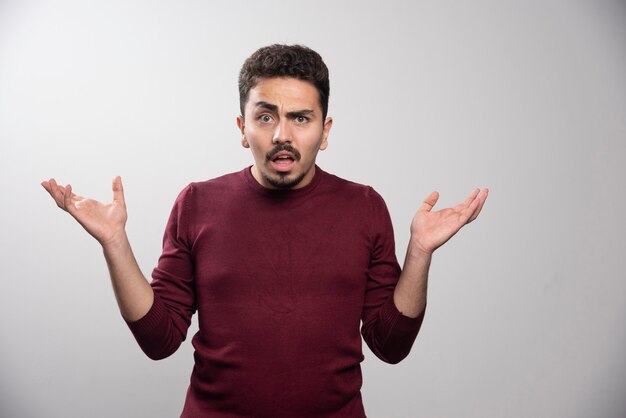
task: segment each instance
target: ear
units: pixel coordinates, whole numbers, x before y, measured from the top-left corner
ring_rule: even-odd
[[[322,141],[319,148],[320,150],[324,150],[326,149],[328,145],[327,138],[328,138],[333,121],[331,117],[327,117],[325,121],[324,122],[322,136]]]
[[[236,122],[237,122],[237,126],[239,129],[242,135],[241,139],[241,143],[244,148],[248,148],[250,147],[248,142],[245,136],[245,122],[243,116],[239,115],[241,116],[238,116]]]

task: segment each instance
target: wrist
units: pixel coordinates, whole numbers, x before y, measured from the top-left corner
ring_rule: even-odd
[[[420,259],[426,258],[431,259],[434,250],[429,250],[425,248],[417,242],[411,239],[408,246],[407,253],[407,257],[410,257]]]
[[[129,242],[124,227],[122,229],[114,233],[109,237],[100,241],[102,247],[105,252],[110,252],[122,250],[129,246]]]

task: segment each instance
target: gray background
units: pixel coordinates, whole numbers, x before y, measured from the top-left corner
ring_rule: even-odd
[[[330,112],[335,121],[328,148],[317,160],[327,171],[374,187],[385,197],[395,224],[399,260],[403,259],[411,219],[421,200],[434,188],[442,193],[440,207],[457,203],[474,187],[489,186],[492,193],[480,218],[436,253],[432,269],[427,318],[410,357],[395,367],[382,363],[366,350],[364,400],[370,417],[626,417],[626,315],[624,181],[626,177],[626,3],[615,1],[303,1],[237,2],[215,1],[0,1],[0,188],[2,195],[0,226],[0,416],[5,417],[167,417],[179,415],[193,362],[189,341],[170,359],[154,363],[141,353],[118,313],[100,248],[70,217],[60,212],[38,182],[52,176],[91,197],[110,201],[110,179],[119,173],[124,180],[130,217],[127,228],[141,267],[148,276],[158,257],[163,229],[175,196],[187,183],[238,170],[252,162],[250,152],[240,146],[235,121],[238,111],[236,77],[243,60],[258,47],[271,43],[303,43],[321,52],[331,70]]]

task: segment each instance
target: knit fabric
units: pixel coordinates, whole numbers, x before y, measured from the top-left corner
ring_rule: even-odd
[[[372,188],[343,180],[316,167],[314,179],[306,187],[290,190],[273,190],[262,187],[252,176],[249,168],[205,182],[192,183],[181,192],[175,203],[164,234],[163,252],[153,273],[154,304],[142,319],[128,324],[143,351],[151,358],[160,359],[171,355],[185,338],[193,313],[198,312],[199,330],[193,338],[195,363],[182,417],[365,417],[360,391],[362,380],[360,364],[363,359],[361,335],[375,355],[386,362],[397,363],[408,354],[421,325],[423,314],[415,319],[402,316],[393,303],[393,292],[401,270],[396,260],[392,225],[384,201]]]

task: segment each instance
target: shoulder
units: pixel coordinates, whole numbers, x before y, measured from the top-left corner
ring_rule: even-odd
[[[324,180],[320,188],[322,193],[330,197],[332,207],[337,209],[348,210],[352,216],[366,222],[372,222],[379,219],[388,217],[388,208],[382,196],[371,186],[344,179],[335,175],[324,172]]]
[[[393,229],[388,208],[382,196],[371,186],[344,179],[332,174],[325,173],[326,180],[322,189],[328,190],[327,195],[332,197],[325,201],[326,207],[332,211],[338,219],[348,219],[358,225],[374,240],[382,236],[387,236],[393,233]]]
[[[190,183],[183,191],[183,192],[187,191],[194,194],[208,193],[231,189],[242,184],[243,176],[242,171],[226,174],[215,178],[203,181],[195,182]]]
[[[185,198],[201,198],[210,195],[220,194],[237,189],[243,185],[243,171],[230,173],[212,179],[189,183],[179,194]]]
[[[226,174],[209,180],[189,183],[179,194],[176,200],[177,204],[182,205],[185,209],[194,211],[197,210],[205,210],[210,208],[227,200],[243,188],[244,184],[243,175],[243,171]]]
[[[377,205],[384,204],[384,201],[382,197],[373,187],[342,178],[333,174],[324,172],[325,181],[326,187],[334,191],[338,194],[352,200],[356,199],[362,202],[368,202]]]

